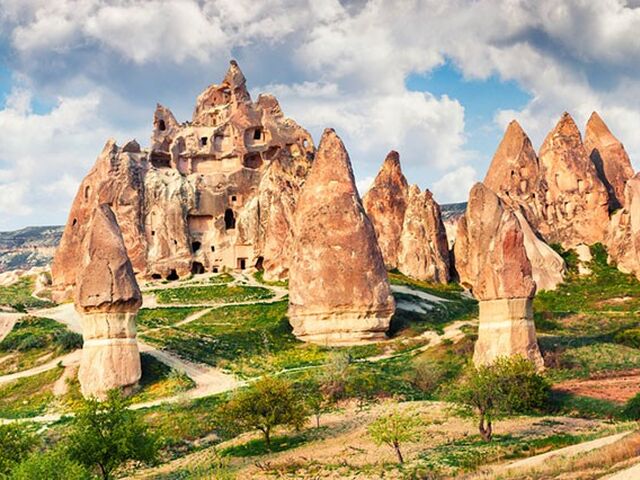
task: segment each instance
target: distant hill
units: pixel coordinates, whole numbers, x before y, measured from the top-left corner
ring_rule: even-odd
[[[28,269],[38,266],[44,266],[50,263],[63,232],[64,226],[40,226],[38,227],[26,227],[20,230],[5,232],[0,232],[0,272],[18,269]]]
[[[461,216],[466,212],[467,202],[457,203],[445,204],[441,205],[442,218],[444,222],[449,221],[453,221]]]

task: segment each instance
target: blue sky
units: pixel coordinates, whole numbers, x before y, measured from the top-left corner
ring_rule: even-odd
[[[389,149],[398,150],[408,181],[432,190],[439,203],[464,201],[472,184],[482,178],[508,121],[518,119],[537,147],[565,109],[570,112],[582,128],[592,110],[598,110],[635,160],[640,157],[640,14],[636,1],[610,0],[529,0],[409,0],[130,0],[0,0],[0,231],[32,225],[63,224],[77,186],[110,136],[122,143],[134,137],[147,146],[156,101],[172,109],[180,121],[190,118],[196,96],[209,84],[221,81],[231,57],[239,60],[253,95],[267,91],[276,94],[286,114],[311,131],[316,140],[324,127],[335,127],[350,152],[359,186],[363,191],[371,182]]]

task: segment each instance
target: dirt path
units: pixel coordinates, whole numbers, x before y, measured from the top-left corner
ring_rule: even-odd
[[[631,370],[616,374],[608,372],[607,377],[569,380],[554,385],[554,390],[565,392],[588,397],[606,400],[620,403],[624,403],[640,392],[640,370]]]
[[[6,313],[2,312],[0,315],[0,342],[10,333],[14,326],[17,320],[26,315],[22,313]]]
[[[60,364],[65,367],[79,364],[81,356],[82,350],[78,349],[63,356],[57,357],[48,362],[29,369],[14,373],[0,376],[0,385],[9,382],[22,378],[33,376],[53,369],[57,367]]]
[[[571,457],[597,449],[612,444],[633,432],[628,431],[562,448],[542,454],[516,461],[508,464],[495,467],[492,474],[506,473],[515,469],[521,470],[534,468],[542,465],[551,460],[556,460],[560,458],[566,458]]]
[[[410,295],[432,303],[438,303],[438,304],[450,302],[450,300],[427,293],[420,290],[410,288],[410,287],[402,285],[392,285],[391,288],[392,292],[400,293]]]
[[[609,476],[603,477],[602,480],[636,480],[640,479],[640,462],[638,464]]]

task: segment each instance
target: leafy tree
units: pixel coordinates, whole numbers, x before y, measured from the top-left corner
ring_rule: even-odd
[[[347,388],[349,376],[351,372],[351,360],[349,355],[343,352],[332,352],[319,380],[322,393],[329,398],[331,402],[335,402],[345,397],[347,393]]]
[[[223,421],[234,426],[241,431],[254,429],[262,432],[267,448],[271,449],[271,434],[274,427],[282,425],[298,429],[302,428],[308,416],[307,406],[302,397],[293,387],[289,381],[277,377],[265,376],[249,387],[238,392],[234,397],[221,407],[220,414]]]
[[[629,420],[640,421],[640,394],[636,394],[635,396],[631,398],[626,402],[625,407],[623,412],[623,416]]]
[[[357,401],[358,410],[362,410],[367,403],[375,398],[376,394],[380,391],[378,377],[370,372],[360,371],[349,376],[347,382],[346,392],[350,397],[354,397]]]
[[[94,398],[84,401],[73,422],[71,432],[68,439],[70,457],[89,468],[98,468],[103,479],[107,480],[111,478],[114,471],[126,462],[131,460],[149,463],[156,459],[158,448],[158,438],[149,432],[148,428],[135,413],[128,409],[128,403],[123,397],[119,390],[115,389],[109,392],[105,402],[100,402]]]
[[[65,451],[61,448],[57,448],[43,453],[40,452],[31,454],[28,458],[16,467],[9,478],[12,480],[31,480],[36,479],[59,480],[88,480],[93,478],[85,467],[77,462],[71,459]]]
[[[458,404],[458,412],[464,415],[475,416],[478,422],[478,429],[481,436],[485,441],[491,441],[493,433],[493,421],[517,413],[525,413],[541,408],[548,400],[550,388],[547,380],[536,372],[533,364],[520,356],[498,358],[492,365],[476,367],[472,366],[468,368],[459,384],[451,391],[451,400]]]
[[[27,432],[17,424],[10,424],[8,425],[0,425],[0,478],[10,473],[15,466],[28,456],[31,451],[37,446],[37,439],[31,434]]]
[[[402,412],[395,410],[390,413],[384,415],[378,418],[368,426],[368,433],[377,445],[385,444],[394,449],[400,463],[404,463],[404,459],[401,450],[401,445],[408,442],[413,442],[419,440],[419,428],[422,424],[421,419],[411,412]]]

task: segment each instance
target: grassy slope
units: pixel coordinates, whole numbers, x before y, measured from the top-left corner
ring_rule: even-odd
[[[178,287],[161,290],[156,293],[156,297],[159,303],[164,304],[193,304],[216,303],[230,303],[271,298],[273,294],[270,290],[260,287],[252,287],[237,285],[233,286],[213,284],[215,285],[202,285]]]
[[[0,286],[0,305],[7,305],[19,311],[24,311],[28,309],[49,307],[54,305],[52,302],[40,300],[32,296],[35,281],[33,277],[23,277],[17,282],[8,286]]]

